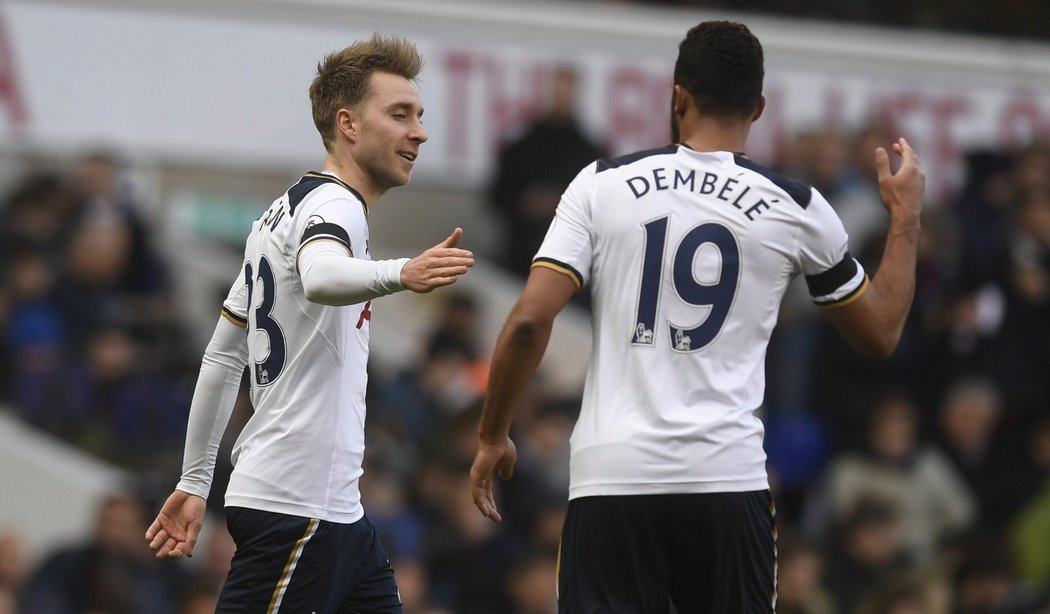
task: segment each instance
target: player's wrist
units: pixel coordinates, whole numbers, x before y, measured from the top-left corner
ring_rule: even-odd
[[[483,445],[490,446],[497,446],[504,445],[509,439],[509,433],[496,432],[496,433],[480,430],[479,431],[479,440]]]
[[[405,282],[405,267],[411,259],[405,258],[400,259],[381,261],[380,282],[383,290],[387,293],[391,293],[404,290],[407,286]]]

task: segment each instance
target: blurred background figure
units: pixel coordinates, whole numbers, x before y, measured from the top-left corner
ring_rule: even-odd
[[[780,614],[831,614],[837,611],[830,594],[823,584],[823,578],[825,571],[825,559],[820,549],[796,538],[792,537],[790,533],[779,532],[777,545],[778,561],[777,610]]]
[[[142,548],[142,529],[146,520],[146,510],[142,502],[128,495],[122,494],[105,499],[99,506],[92,534],[83,541],[51,553],[30,576],[21,599],[20,611],[60,614],[80,614],[86,612],[175,613],[187,576],[177,565],[163,565]]]
[[[928,562],[943,542],[964,532],[973,524],[977,512],[973,496],[951,465],[937,449],[920,444],[917,409],[908,397],[891,394],[878,401],[870,411],[867,435],[868,446],[864,452],[845,454],[832,461],[827,471],[825,501],[816,500],[815,505],[829,505],[832,519],[845,519],[869,498],[876,498],[894,510],[892,517],[899,526],[901,547],[912,561]]]
[[[577,119],[577,90],[579,77],[574,67],[562,65],[554,68],[551,72],[547,107],[539,117],[525,128],[522,134],[505,145],[499,155],[495,177],[491,189],[491,202],[502,222],[502,249],[498,260],[510,271],[525,276],[549,226],[562,193],[569,183],[584,166],[603,156],[603,149],[586,135]]]
[[[0,530],[0,614],[15,614],[17,601],[29,571],[26,556],[24,540],[17,534],[11,531]]]
[[[1045,588],[1042,596],[1034,590],[1018,581],[1000,544],[987,541],[976,541],[965,550],[955,570],[952,580],[952,612],[959,614],[984,614],[990,612],[1008,614],[1043,612],[1050,604],[1046,599]]]
[[[864,596],[878,589],[881,583],[910,568],[909,555],[904,539],[904,529],[899,511],[890,502],[873,498],[865,498],[855,502],[842,517],[837,534],[829,535],[825,567],[825,583],[839,612],[851,612],[861,601]]]
[[[1003,411],[1001,397],[995,384],[986,379],[969,378],[960,380],[949,389],[941,405],[939,413],[938,446],[974,497],[979,517],[978,524],[987,528],[1001,527],[1010,512],[1002,509],[1001,477],[1008,469],[1002,465],[1003,452],[996,448],[996,434]]]

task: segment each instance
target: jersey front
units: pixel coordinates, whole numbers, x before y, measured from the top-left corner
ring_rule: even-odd
[[[234,445],[233,466],[225,504],[349,524],[363,517],[358,486],[364,451],[365,396],[369,333],[370,303],[336,307],[307,301],[297,266],[298,252],[312,241],[334,241],[355,258],[370,259],[365,207],[359,194],[333,175],[309,172],[254,223],[246,245],[243,267],[223,307],[224,316],[247,329],[251,398],[255,411]]]
[[[583,170],[568,187],[533,265],[553,268],[590,287],[593,305],[593,345],[580,416],[571,439],[570,498],[598,495],[731,492],[768,489],[762,440],[764,429],[755,412],[764,398],[766,349],[787,285],[797,274],[804,274],[814,301],[825,307],[851,300],[866,288],[867,276],[848,252],[846,231],[828,203],[812,188],[782,179],[741,156],[726,152],[700,153],[683,146],[672,146],[594,163]]]

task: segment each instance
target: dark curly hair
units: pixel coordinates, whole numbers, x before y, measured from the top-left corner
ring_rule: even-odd
[[[718,117],[746,117],[755,111],[760,99],[764,74],[764,57],[761,43],[744,24],[727,21],[705,21],[691,29],[679,46],[679,55],[675,65],[674,82],[690,93],[701,113]]]

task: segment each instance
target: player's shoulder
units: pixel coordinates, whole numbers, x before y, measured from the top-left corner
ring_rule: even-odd
[[[362,208],[366,207],[364,199],[358,191],[348,184],[335,176],[315,171],[310,171],[303,175],[298,182],[288,189],[287,194],[289,211],[294,215],[296,211],[306,201],[315,199],[319,202],[326,202],[331,200],[344,199],[357,202]]]
[[[616,169],[628,166],[656,156],[676,154],[678,150],[678,145],[670,145],[662,147],[642,150],[616,157],[598,159],[593,169],[595,173],[601,173],[612,169]]]
[[[815,190],[809,185],[789,179],[753,161],[741,154],[733,154],[733,161],[737,166],[762,176],[788,195],[791,199],[803,209],[807,209],[813,201]]]

